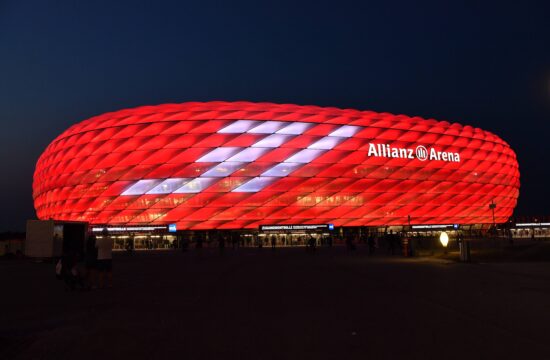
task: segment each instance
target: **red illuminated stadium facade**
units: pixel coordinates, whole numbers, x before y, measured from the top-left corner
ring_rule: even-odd
[[[256,229],[263,224],[330,224],[347,227],[416,224],[481,224],[494,222],[503,223],[511,216],[519,195],[519,174],[516,156],[507,143],[491,133],[471,126],[386,113],[321,107],[242,102],[191,102],[134,108],[100,115],[74,125],[54,140],[39,158],[34,175],[33,194],[38,218],[89,222],[93,224],[122,225],[159,225],[176,224],[178,230],[233,229]],[[496,205],[493,210],[489,206],[493,201]]]

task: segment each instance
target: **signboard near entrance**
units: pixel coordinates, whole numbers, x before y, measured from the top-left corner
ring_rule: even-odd
[[[260,225],[260,231],[286,231],[307,230],[311,231],[322,230],[333,230],[334,228],[333,224],[288,224],[280,225],[274,224],[276,225]]]

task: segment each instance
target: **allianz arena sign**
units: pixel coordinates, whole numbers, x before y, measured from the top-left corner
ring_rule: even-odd
[[[369,143],[368,155],[371,156],[393,158],[415,159],[415,157],[421,161],[430,160],[434,160],[450,162],[460,162],[460,156],[458,152],[452,152],[438,151],[433,147],[428,150],[425,146],[421,145],[416,146],[414,150],[410,148],[403,148],[393,147],[388,144],[377,144]]]
[[[83,221],[114,226],[162,226],[174,223],[178,229],[257,229],[264,224],[333,224],[337,226],[371,226],[408,224],[409,216],[412,224],[456,224],[493,223],[493,215],[487,204],[497,203],[494,213],[496,222],[505,222],[512,214],[519,195],[519,169],[515,153],[507,143],[492,133],[467,125],[387,113],[283,104],[240,102],[191,102],[140,107],[103,114],[75,124],[52,141],[38,160],[34,174],[33,195],[38,219]]]

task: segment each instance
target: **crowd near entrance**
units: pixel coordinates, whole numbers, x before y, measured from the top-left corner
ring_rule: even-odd
[[[329,233],[324,233],[292,232],[287,233],[283,232],[273,232],[271,233],[260,233],[257,240],[261,246],[282,247],[307,247],[330,246],[333,239]]]

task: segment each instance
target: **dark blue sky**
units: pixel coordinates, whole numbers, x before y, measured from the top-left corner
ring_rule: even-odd
[[[10,1],[2,0],[0,5],[0,116],[2,127],[0,142],[2,173],[0,184],[2,204],[0,230],[24,230],[25,219],[34,217],[31,186],[35,162],[48,143],[72,124],[97,114],[135,106],[188,101],[241,100],[320,105],[416,115],[473,125],[494,132],[508,142],[519,156],[521,187],[517,214],[550,214],[550,171],[547,158],[550,153],[550,7],[546,2],[498,2],[462,1],[458,2],[364,1],[305,2],[297,1],[250,2],[228,1]]]

